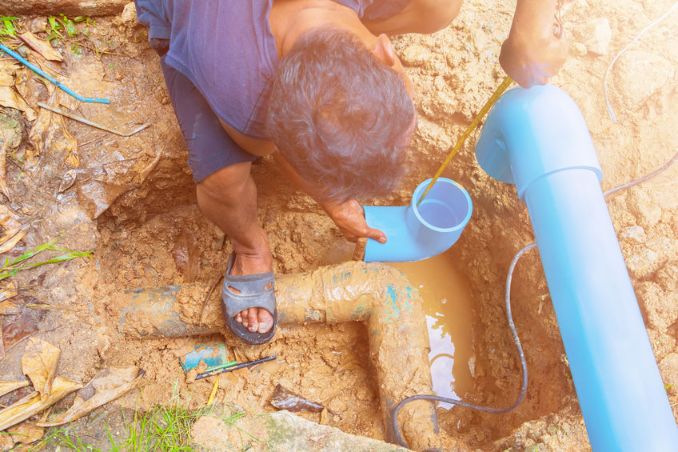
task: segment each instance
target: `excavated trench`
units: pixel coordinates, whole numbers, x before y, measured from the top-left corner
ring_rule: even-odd
[[[434,386],[440,395],[456,396],[478,403],[507,406],[517,394],[520,374],[500,300],[503,289],[502,260],[485,247],[493,231],[478,227],[472,225],[452,251],[426,262],[394,265],[404,272],[423,297],[432,352],[430,356]],[[124,194],[98,219],[100,276],[97,296],[105,299],[106,312],[115,320],[123,297],[110,296],[124,290],[194,283],[210,288],[221,275],[229,249],[228,239],[201,216],[193,197],[194,186],[181,159],[162,160],[139,187]],[[220,398],[249,410],[271,409],[266,405],[276,383],[282,382],[310,399],[323,402],[333,414],[322,421],[352,433],[384,439],[379,406],[377,373],[370,363],[367,332],[360,322],[334,325],[282,326],[274,343],[260,348],[245,346],[227,333],[224,340],[237,358],[253,359],[275,353],[280,357],[276,363],[222,378],[228,382]],[[260,188],[260,220],[269,234],[277,272],[287,275],[349,260],[352,246],[341,238],[329,220],[306,198],[294,192],[279,194],[280,176],[270,162],[265,160],[254,166],[254,176]],[[531,379],[527,402],[514,414],[500,417],[475,413],[461,408],[439,407],[440,426],[449,434],[441,437],[443,443],[470,446],[485,445],[506,435],[524,421],[560,411],[562,390],[567,390],[558,337],[552,338],[542,332],[537,324],[521,329],[531,367]],[[177,360],[196,344],[222,339],[218,337],[135,340],[121,335],[109,352],[112,358],[135,363],[147,369],[148,383],[142,390],[142,405],[165,403],[175,390],[186,404],[198,406],[208,395],[212,385],[202,382],[187,383]],[[517,302],[516,313],[519,328],[528,324],[526,309]],[[195,295],[187,309],[199,312],[206,300]],[[493,256],[488,268],[478,272],[478,258]],[[321,420],[316,414],[306,416],[315,421]],[[513,248],[506,243],[507,257]],[[517,284],[516,294],[521,294],[521,284]],[[554,385],[556,375],[563,383]],[[485,212],[481,198],[479,212]]]

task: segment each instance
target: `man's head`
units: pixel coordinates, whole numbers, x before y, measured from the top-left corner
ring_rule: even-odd
[[[377,38],[374,49],[370,49],[352,33],[336,29],[310,30],[302,35],[282,60],[273,82],[269,107],[268,126],[271,139],[301,177],[324,188],[324,196],[335,201],[342,201],[354,197],[366,197],[386,194],[395,188],[404,173],[404,153],[414,129],[415,111],[403,77],[391,67],[390,59],[395,58],[387,38]]]

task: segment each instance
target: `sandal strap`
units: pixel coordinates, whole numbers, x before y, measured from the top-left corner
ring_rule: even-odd
[[[276,311],[274,276],[273,272],[245,275],[230,275],[235,257],[233,252],[229,258],[222,288],[222,298],[224,306],[229,317],[231,317],[244,310],[251,308],[263,308],[273,315]],[[234,292],[231,288],[239,292],[239,293]]]

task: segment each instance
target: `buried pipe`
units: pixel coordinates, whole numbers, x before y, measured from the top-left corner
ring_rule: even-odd
[[[428,355],[428,338],[422,302],[419,293],[400,271],[386,265],[349,262],[338,266],[322,267],[310,273],[278,276],[276,283],[276,296],[280,325],[290,325],[312,323],[334,324],[352,321],[366,322],[369,340],[370,358],[377,375],[380,403],[388,439],[392,439],[390,412],[394,405],[407,395],[415,393],[430,393],[432,386]],[[135,337],[176,337],[216,333],[224,330],[223,310],[218,295],[207,300],[203,313],[197,312],[210,288],[206,285],[195,284],[149,289],[138,289],[123,293],[120,311],[116,312],[119,330],[124,334]],[[437,442],[435,411],[431,404],[423,401],[413,403],[404,408],[399,416],[404,434],[412,447],[421,450],[433,447]]]
[[[371,239],[366,242],[364,261],[369,262],[403,262],[423,260],[439,254],[450,248],[458,239],[471,217],[473,206],[468,192],[457,182],[440,177],[424,199],[419,203],[421,196],[431,179],[422,182],[415,190],[409,206],[364,206],[366,222],[369,226],[383,231],[389,240],[383,244]]]
[[[527,89],[517,88],[505,94],[490,113],[480,137],[476,151],[479,163],[489,175],[505,182],[516,184],[519,196],[527,205],[579,401],[593,450],[664,451],[675,450],[678,439],[678,431],[657,366],[632,286],[600,186],[601,172],[589,133],[581,113],[570,97],[558,88],[546,85]]]

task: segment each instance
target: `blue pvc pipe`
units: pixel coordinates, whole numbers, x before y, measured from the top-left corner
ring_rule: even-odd
[[[24,58],[19,54],[8,47],[0,43],[0,49],[27,67],[40,76],[46,79],[57,87],[76,99],[82,102],[89,103],[95,103],[110,104],[110,100],[106,98],[92,98],[81,96],[54,78],[38,67],[34,65]]]
[[[366,222],[370,227],[382,230],[387,235],[387,243],[383,244],[373,240],[368,240],[365,252],[365,262],[401,262],[422,260],[439,254],[450,248],[458,239],[470,219],[473,208],[471,199],[467,191],[459,184],[449,179],[439,178],[424,200],[417,207],[416,202],[431,179],[423,182],[416,188],[409,206],[364,206]]]
[[[592,447],[596,451],[678,451],[678,431],[644,325],[633,289],[599,183],[602,175],[588,130],[579,109],[567,94],[554,86],[540,86],[527,89],[518,88],[507,92],[495,106],[488,117],[476,149],[479,164],[493,177],[516,184],[519,195],[527,205],[578,397]]]

